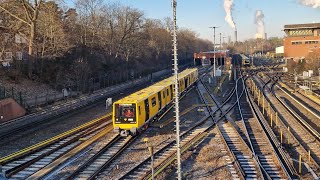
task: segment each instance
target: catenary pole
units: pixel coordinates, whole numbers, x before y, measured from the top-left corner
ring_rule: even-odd
[[[173,18],[173,35],[172,33],[173,39],[173,65],[175,86],[174,90],[175,89],[174,93],[175,95],[175,104],[176,132],[176,138],[177,158],[177,172],[178,180],[181,180],[181,156],[180,135],[180,125],[179,108],[179,104],[178,77],[178,70],[177,43],[177,33],[176,10],[177,4],[176,0],[172,0]]]

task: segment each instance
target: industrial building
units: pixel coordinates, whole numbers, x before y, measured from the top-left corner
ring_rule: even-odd
[[[284,32],[286,33],[286,37],[284,39],[284,58],[288,60],[293,60],[297,61],[303,59],[307,57],[309,53],[319,50],[320,44],[320,23],[312,23],[308,24],[299,24],[285,25],[284,28]]]

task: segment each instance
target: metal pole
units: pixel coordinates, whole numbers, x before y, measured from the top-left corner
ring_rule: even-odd
[[[178,67],[177,48],[177,35],[176,31],[177,26],[176,21],[176,10],[177,4],[176,0],[172,0],[173,16],[173,59],[174,63],[173,64],[174,66],[173,71],[174,69],[175,85],[175,106],[176,126],[176,137],[177,157],[177,170],[178,180],[181,180],[181,158],[180,135],[180,130],[179,103],[178,81]]]
[[[214,27],[214,78],[216,75],[216,58],[215,53],[216,55],[215,48],[215,28],[217,27]]]
[[[215,29],[219,27],[214,26],[213,27],[209,27],[209,28],[213,28],[214,30],[214,64],[213,62],[214,66],[214,70],[213,75],[215,78],[216,74],[216,68],[215,65],[216,63],[215,52],[216,54],[215,49]]]
[[[222,68],[222,64],[221,60],[222,62],[221,51],[222,51],[221,44],[221,37],[222,33],[219,33],[220,37],[220,46],[219,44],[220,54],[219,52],[220,57],[219,55],[220,63],[220,64]]]
[[[153,150],[153,146],[149,146],[148,148],[150,153],[151,158],[151,162],[152,176],[152,180],[154,180],[154,161]]]

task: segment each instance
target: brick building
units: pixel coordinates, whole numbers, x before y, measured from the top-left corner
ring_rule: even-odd
[[[214,59],[214,54],[216,59],[216,63],[218,66],[222,65],[226,65],[230,64],[230,59],[228,58],[229,56],[228,50],[215,50],[217,51],[212,51],[204,52],[194,53],[194,61],[195,65],[201,65],[202,59],[207,59],[211,61],[211,65],[213,65]]]
[[[284,58],[286,59],[293,60],[297,61],[303,59],[308,56],[309,53],[320,49],[320,23],[311,23],[309,24],[301,24],[285,25],[284,27],[284,31],[286,34],[286,36],[284,40]]]

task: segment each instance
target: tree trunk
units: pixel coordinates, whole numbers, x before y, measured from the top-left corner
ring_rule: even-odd
[[[34,61],[33,50],[33,44],[35,33],[36,24],[35,21],[32,21],[31,24],[30,33],[29,42],[28,53],[29,57],[28,64],[28,75],[29,79],[31,79],[33,66]]]

